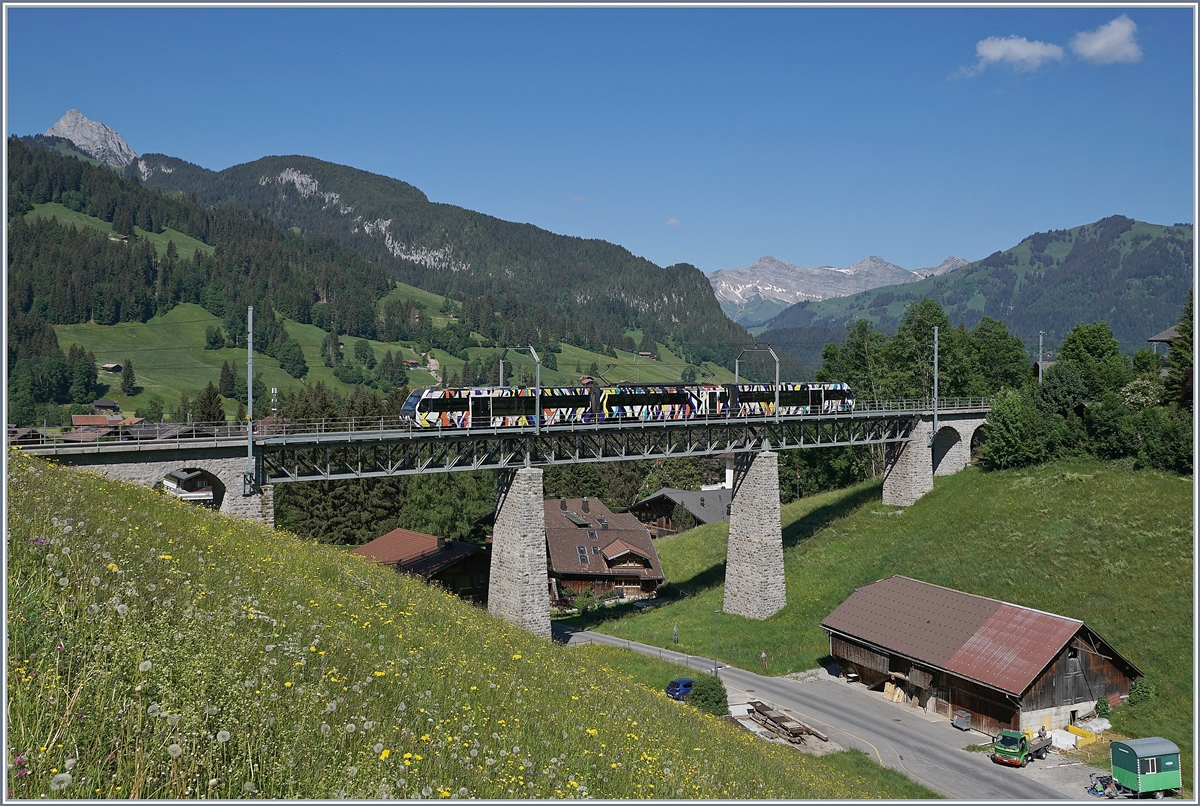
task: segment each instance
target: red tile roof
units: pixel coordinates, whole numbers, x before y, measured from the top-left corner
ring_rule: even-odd
[[[444,547],[438,548],[438,537],[405,529],[397,528],[351,551],[351,554],[367,557],[381,563],[392,565],[400,564],[403,570],[427,576],[483,549],[479,545],[446,539]]]
[[[859,588],[820,623],[827,629],[1011,694],[1021,695],[1083,625],[1080,621],[931,584],[897,575]]]

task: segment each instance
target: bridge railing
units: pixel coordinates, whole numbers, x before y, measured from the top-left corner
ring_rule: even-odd
[[[9,429],[8,445],[30,448],[68,446],[86,447],[102,444],[121,444],[136,449],[143,446],[192,445],[202,442],[246,440],[246,426],[242,423],[216,422],[183,424],[157,423],[70,428]],[[254,423],[254,437],[258,439],[298,436],[348,436],[370,440],[372,435],[387,436],[476,433],[481,434],[523,431],[533,426],[511,427],[486,426],[469,429],[417,426],[408,417],[387,415],[322,418],[265,418]],[[854,411],[803,415],[784,415],[785,421],[850,418],[864,415],[901,413],[928,414],[934,409],[930,400],[896,400],[880,401],[856,400]],[[601,423],[559,423],[542,425],[560,430],[604,424],[616,427],[653,427],[674,423],[772,423],[774,414],[743,417],[727,414],[679,420],[664,418],[606,420]],[[947,398],[938,401],[938,413],[987,410],[991,401],[987,398]]]

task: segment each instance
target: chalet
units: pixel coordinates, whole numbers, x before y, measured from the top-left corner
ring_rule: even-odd
[[[212,482],[206,474],[196,469],[181,469],[168,473],[163,479],[163,487],[171,494],[183,500],[207,506],[212,506],[214,502],[214,490]]]
[[[96,414],[108,413],[117,414],[120,410],[120,406],[117,402],[109,400],[96,400],[93,404],[93,409]]]
[[[550,568],[551,598],[559,598],[561,589],[569,589],[578,593],[590,589],[602,597],[614,595],[620,598],[644,598],[654,594],[664,577],[650,534],[634,516],[626,513],[613,514],[601,501],[585,499],[547,499],[544,503],[547,550]]]
[[[676,507],[681,506],[689,512],[698,524],[729,520],[729,508],[732,498],[732,490],[724,487],[695,491],[664,488],[630,506],[626,511],[632,514],[649,529],[654,537],[675,533],[678,529],[673,519]]]
[[[483,546],[398,528],[354,549],[351,553],[394,567],[398,571],[415,575],[429,582],[438,584],[464,599],[486,605],[490,567],[490,552]]]
[[[404,369],[409,370],[415,370],[421,368],[421,362],[417,360],[411,359],[405,359],[403,362]]]
[[[106,372],[117,374],[121,373],[123,368],[121,364],[117,363],[106,363],[101,365],[101,369]]]
[[[38,431],[31,428],[19,428],[8,424],[6,436],[6,444],[11,445],[35,445],[44,443],[44,436]]]
[[[653,360],[658,360],[655,354],[651,352],[644,351],[640,351],[637,353],[638,357],[645,358]]]
[[[1116,703],[1128,697],[1132,681],[1143,674],[1082,621],[894,575],[858,589],[820,623],[829,635],[830,653],[844,673],[872,687],[894,683],[910,702],[948,717],[960,711],[970,715],[970,727],[995,736],[1003,729],[1060,729],[1093,712],[1100,697]]]

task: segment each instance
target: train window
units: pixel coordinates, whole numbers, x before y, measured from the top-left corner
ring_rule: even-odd
[[[781,407],[805,406],[809,405],[809,396],[807,391],[803,390],[789,390],[785,391],[781,390],[780,393],[779,402]]]
[[[775,403],[775,394],[774,390],[767,391],[759,390],[744,390],[739,390],[738,397],[739,403]]]
[[[590,397],[586,395],[557,395],[551,396],[543,393],[541,400],[543,407],[548,408],[587,408],[590,404]]]
[[[690,402],[690,396],[682,392],[667,392],[652,391],[637,393],[624,392],[609,394],[606,401],[610,407],[622,406],[659,405],[684,405]]]
[[[533,415],[537,410],[537,399],[533,396],[522,396],[518,397],[492,397],[492,416],[510,416]]]
[[[464,397],[454,397],[448,398],[445,397],[441,398],[426,398],[427,410],[431,412],[464,412],[468,410],[468,398]]]

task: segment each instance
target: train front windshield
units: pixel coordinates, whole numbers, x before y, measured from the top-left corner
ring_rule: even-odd
[[[401,411],[401,417],[413,419],[417,411],[417,407],[418,403],[421,399],[423,393],[422,389],[411,392],[403,405]]]

